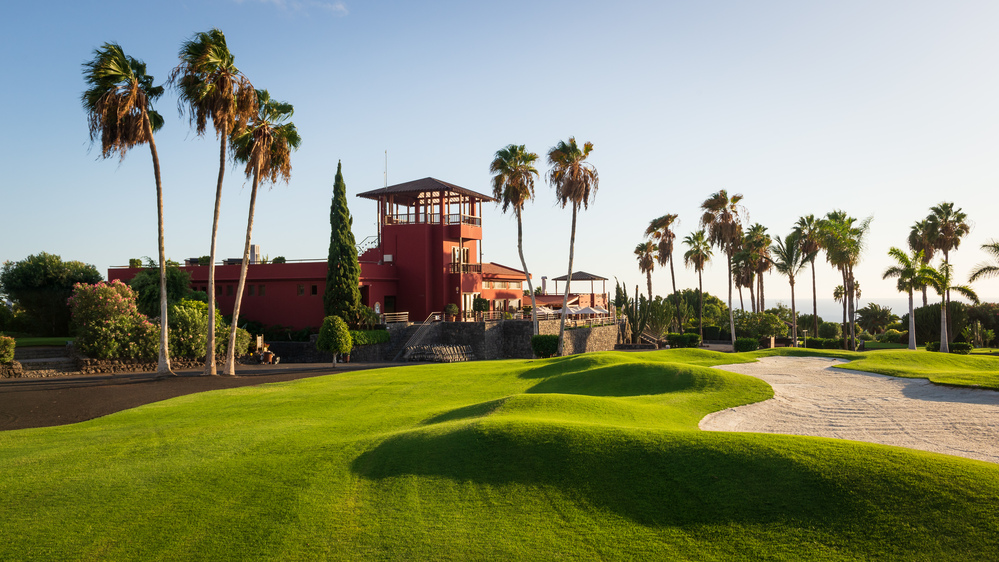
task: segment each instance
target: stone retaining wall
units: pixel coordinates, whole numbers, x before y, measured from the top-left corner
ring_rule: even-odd
[[[586,328],[566,329],[563,353],[567,355],[589,352],[613,350],[615,346],[619,341],[619,327],[615,324]],[[545,334],[558,335],[560,320],[546,320],[539,322],[539,334]]]

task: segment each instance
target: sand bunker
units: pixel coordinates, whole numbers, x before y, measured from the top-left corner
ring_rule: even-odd
[[[842,361],[824,358],[769,357],[753,363],[720,366],[716,368],[761,378],[772,386],[775,394],[774,399],[709,414],[698,425],[704,430],[772,433],[840,438],[912,448],[999,463],[999,391],[936,385],[924,379],[899,378],[831,368]]]

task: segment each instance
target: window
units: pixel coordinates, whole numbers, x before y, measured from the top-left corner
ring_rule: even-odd
[[[226,296],[232,296],[233,294],[233,286],[231,285],[227,285],[226,288]]]
[[[519,289],[523,288],[522,287],[522,282],[511,282],[510,284],[510,288]]]
[[[312,286],[311,284],[311,295],[314,296],[318,295],[318,285],[313,284]]]
[[[488,289],[492,288],[493,284],[493,282],[489,281],[484,281],[483,284],[483,289]]]
[[[254,295],[255,291],[255,287],[252,285],[248,285],[248,296],[256,296]]]
[[[469,249],[455,246],[451,250],[451,255],[452,263],[469,263]],[[459,257],[461,258],[459,261]]]
[[[297,295],[300,296],[304,296],[305,294],[305,288],[303,284],[298,284],[297,287]]]
[[[261,284],[262,285],[258,285],[258,296],[265,296],[265,285]]]
[[[217,297],[222,296],[223,289],[221,285],[216,285],[215,288],[215,292]]]

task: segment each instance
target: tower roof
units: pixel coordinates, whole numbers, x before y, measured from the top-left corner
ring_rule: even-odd
[[[493,197],[446,182],[431,177],[427,177],[357,194],[358,197],[376,200],[383,196],[394,195],[400,203],[412,202],[418,198],[420,194],[439,192],[449,192],[472,197],[489,202],[496,201]]]

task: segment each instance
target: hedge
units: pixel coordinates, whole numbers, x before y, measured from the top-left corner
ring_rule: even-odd
[[[543,358],[553,357],[558,351],[558,335],[534,335],[531,340],[531,345],[533,352],[536,357]]]
[[[741,337],[736,339],[734,346],[734,350],[737,352],[745,352],[754,351],[759,348],[759,341],[757,338],[745,337]]]
[[[949,346],[950,353],[969,354],[973,348],[971,344],[964,342],[952,342]],[[940,344],[939,340],[934,342],[928,342],[925,348],[927,351],[936,352],[940,352]]]
[[[666,341],[671,348],[695,348],[700,346],[700,336],[696,333],[686,333],[682,334],[674,333],[669,333],[667,336]]]
[[[0,363],[5,364],[13,363],[16,341],[13,337],[0,336]]]
[[[350,333],[352,341],[354,346],[359,346],[390,342],[390,335],[388,330],[351,330]]]
[[[705,340],[718,340],[722,339],[720,336],[720,327],[716,326],[703,326],[703,335]]]

